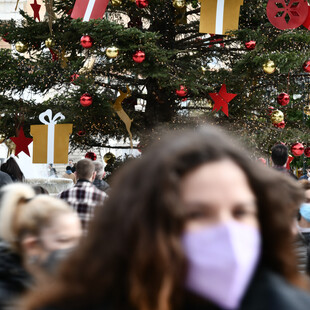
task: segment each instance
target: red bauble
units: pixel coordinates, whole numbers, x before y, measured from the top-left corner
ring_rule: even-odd
[[[83,35],[85,36],[82,36],[80,40],[82,47],[87,49],[92,47],[93,43],[93,39],[88,35]]]
[[[78,133],[78,136],[83,136],[87,133],[83,130],[79,130],[81,131],[78,131],[77,135]]]
[[[148,2],[147,0],[136,0],[136,2],[135,0],[136,4],[139,8],[143,8],[147,7],[149,3]]]
[[[306,21],[308,14],[308,5],[307,1],[303,0],[291,0],[287,5],[286,0],[269,0],[267,4],[267,16],[271,24],[277,28],[282,30],[289,29],[294,29],[302,25]]]
[[[286,125],[285,121],[282,121],[279,123],[274,124],[275,127],[277,128],[284,129]]]
[[[267,112],[270,117],[272,113],[275,109],[273,106],[270,106],[267,108]]]
[[[294,156],[301,156],[304,152],[304,147],[302,143],[294,143],[291,147],[291,151]]]
[[[7,32],[4,36],[3,34],[2,40],[5,42],[10,43],[10,40],[6,39],[6,38],[8,34]]]
[[[310,157],[310,147],[308,147],[304,149],[304,154],[306,157]]]
[[[133,60],[137,63],[142,63],[145,59],[145,53],[143,51],[139,50],[138,51],[137,50],[133,56],[132,55]]]
[[[79,74],[75,73],[71,75],[70,78],[70,83],[71,81],[74,85],[75,83],[74,82],[79,78]]]
[[[245,42],[245,46],[247,50],[254,50],[256,46],[256,41],[252,40],[251,41]]]
[[[91,160],[95,161],[97,157],[97,155],[93,152],[87,152],[85,156],[85,158],[91,159]]]
[[[180,97],[185,97],[187,94],[187,89],[184,85],[180,85],[180,88],[175,91],[176,94]]]
[[[289,102],[290,100],[290,96],[286,93],[283,93],[279,94],[277,98],[277,102],[282,106],[286,106]]]
[[[310,72],[310,60],[308,60],[304,62],[303,66],[303,70],[308,73]]]
[[[91,105],[93,100],[91,95],[87,93],[84,93],[80,98],[80,104],[85,107],[89,106]]]

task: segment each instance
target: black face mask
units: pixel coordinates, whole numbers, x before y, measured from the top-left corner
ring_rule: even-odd
[[[41,265],[41,266],[44,270],[50,274],[54,274],[57,270],[60,264],[72,253],[75,248],[73,247],[70,248],[57,250],[51,252],[47,258]]]

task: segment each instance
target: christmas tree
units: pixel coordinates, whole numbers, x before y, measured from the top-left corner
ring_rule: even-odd
[[[239,29],[222,35],[212,35],[199,32],[201,4],[195,0],[189,1],[178,0],[170,1],[155,0],[148,2],[144,0],[110,0],[104,18],[87,21],[70,17],[74,2],[69,0],[47,1],[48,9],[44,19],[39,21],[35,14],[30,16],[23,12],[24,20],[21,25],[13,21],[1,23],[0,35],[16,47],[19,51],[1,50],[0,100],[3,114],[0,123],[1,132],[7,137],[15,135],[16,129],[22,124],[27,134],[30,124],[38,123],[38,115],[48,107],[55,112],[62,112],[66,117],[66,122],[73,122],[74,128],[72,143],[77,146],[102,146],[107,144],[107,139],[111,137],[119,138],[132,136],[138,138],[151,136],[155,126],[177,127],[189,119],[199,117],[199,121],[224,126],[242,138],[254,151],[255,155],[268,154],[273,144],[280,141],[288,143],[299,142],[308,143],[309,123],[307,117],[309,74],[303,70],[303,64],[310,58],[309,47],[310,41],[309,30],[303,26],[294,29],[280,30],[271,24],[266,15],[267,0],[250,1],[244,0],[241,7]],[[40,104],[13,96],[22,93],[27,88],[41,95],[44,100]],[[284,113],[285,129],[283,123],[272,121],[268,111],[269,106]],[[223,93],[232,94],[226,107],[212,101]],[[277,103],[277,96],[286,92],[290,97],[289,103],[283,107]],[[269,59],[274,62],[276,69],[271,75],[263,71],[263,67]],[[282,18],[289,24],[291,17],[285,13]],[[290,4],[285,0],[279,2],[284,7]]]

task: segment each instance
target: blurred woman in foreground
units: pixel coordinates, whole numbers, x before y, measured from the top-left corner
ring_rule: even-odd
[[[105,208],[99,208],[87,239],[63,266],[55,282],[47,284],[29,296],[22,306],[23,310],[123,310],[127,309],[144,310],[202,310],[217,309],[268,310],[308,310],[310,306],[310,297],[299,288],[306,287],[297,271],[296,260],[292,246],[291,223],[298,206],[303,198],[303,192],[294,181],[279,173],[254,162],[237,146],[215,130],[210,128],[197,131],[192,131],[164,138],[139,159],[127,166],[118,177]]]
[[[33,282],[37,281],[43,277],[48,273],[53,271],[57,264],[67,253],[69,249],[77,245],[81,234],[80,222],[76,214],[61,200],[45,195],[36,196],[34,191],[30,186],[23,184],[17,183],[4,187],[2,190],[3,194],[0,209],[0,309],[4,309],[14,301],[14,298],[18,297],[33,285]]]

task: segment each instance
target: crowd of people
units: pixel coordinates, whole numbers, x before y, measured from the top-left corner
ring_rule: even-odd
[[[236,143],[215,128],[202,128],[185,132],[167,134],[136,159],[123,166],[114,177],[111,188],[103,179],[104,171],[102,163],[86,159],[79,160],[74,167],[69,163],[64,176],[73,180],[73,186],[53,198],[39,186],[33,188],[24,183],[24,177],[13,157],[1,166],[0,219],[0,309],[33,310],[273,310],[308,310],[310,305],[310,181],[306,179],[299,181],[286,168],[288,152],[285,145],[279,144],[272,148],[273,169],[254,160]]]

